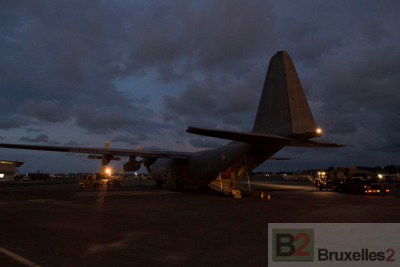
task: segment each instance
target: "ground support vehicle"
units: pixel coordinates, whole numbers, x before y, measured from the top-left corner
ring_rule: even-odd
[[[338,168],[332,170],[329,172],[320,171],[315,174],[314,184],[320,191],[324,190],[331,190],[349,193],[370,194],[384,194],[389,192],[389,189],[385,187],[382,183],[380,183],[375,173],[360,169],[352,168]]]
[[[108,188],[121,187],[121,181],[118,179],[109,179],[107,182],[107,186]]]
[[[95,188],[99,188],[102,184],[100,179],[96,179],[96,175],[95,174],[91,175],[83,174],[85,175],[79,175],[78,179],[78,183],[81,188],[86,188],[84,187],[92,186]]]

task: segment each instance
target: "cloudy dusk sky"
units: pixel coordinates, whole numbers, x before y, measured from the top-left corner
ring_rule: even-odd
[[[293,60],[316,122],[323,131],[322,137],[314,140],[336,142],[350,145],[342,148],[284,148],[275,156],[294,158],[289,162],[266,161],[256,171],[298,170],[334,166],[381,166],[400,163],[400,87],[400,15],[400,1],[322,1],[318,0],[300,1],[291,0],[271,1],[227,0],[191,1],[74,1],[41,0],[37,1],[2,0],[0,6],[0,143],[101,147],[110,140],[110,147],[135,149],[140,145],[143,149],[185,151],[193,152],[203,149],[209,149],[228,143],[223,140],[192,135],[185,132],[188,126],[244,131],[252,129],[269,61],[277,51],[286,50]],[[100,160],[86,160],[86,155],[6,149],[0,148],[0,159],[25,161],[20,171],[69,172],[100,171]],[[120,168],[125,161],[109,164]]]

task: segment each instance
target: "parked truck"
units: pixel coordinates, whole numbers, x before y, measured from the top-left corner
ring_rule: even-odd
[[[314,184],[320,191],[324,190],[331,190],[349,193],[374,194],[384,194],[389,192],[389,189],[384,186],[379,180],[376,174],[372,172],[360,169],[352,168],[339,168],[326,172],[321,170],[314,173]]]

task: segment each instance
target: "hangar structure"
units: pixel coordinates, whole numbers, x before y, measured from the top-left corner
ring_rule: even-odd
[[[24,164],[24,162],[12,161],[0,160],[0,182],[5,182],[11,180],[13,180],[16,172],[16,169]]]

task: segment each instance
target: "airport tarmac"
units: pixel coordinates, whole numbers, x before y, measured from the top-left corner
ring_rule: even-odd
[[[278,181],[267,181],[263,178],[251,177],[251,188],[262,190],[271,198],[260,199],[248,198],[237,199],[207,190],[203,191],[193,187],[188,187],[179,192],[172,192],[162,188],[155,187],[153,182],[145,180],[124,181],[121,188],[108,189],[104,186],[98,189],[90,188],[81,189],[75,182],[55,183],[14,183],[0,184],[0,266],[179,266],[267,266],[267,223],[292,222],[306,223],[327,222],[346,222],[351,223],[400,222],[400,196],[395,194],[384,196],[369,196],[317,191],[310,182]],[[247,180],[241,181],[246,186]]]

